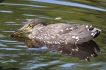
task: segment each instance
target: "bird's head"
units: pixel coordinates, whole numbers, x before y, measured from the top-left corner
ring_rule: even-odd
[[[27,23],[21,28],[13,33],[12,35],[17,35],[27,33],[31,33],[33,28],[35,27],[39,27],[44,26],[47,24],[45,22],[39,19],[34,19],[27,21]]]

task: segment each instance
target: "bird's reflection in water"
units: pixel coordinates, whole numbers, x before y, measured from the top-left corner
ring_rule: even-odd
[[[71,44],[67,45],[61,44],[62,45],[50,44],[44,44],[34,40],[33,42],[31,39],[23,37],[17,36],[11,36],[12,38],[18,41],[24,42],[26,46],[28,46],[30,48],[43,48],[41,47],[46,46],[49,51],[52,51],[62,54],[69,56],[77,57],[82,60],[90,61],[90,58],[88,57],[95,57],[99,56],[97,55],[100,51],[100,50],[97,44],[92,40],[91,40],[87,42],[85,42],[81,44],[73,45],[69,45]],[[40,50],[33,50],[36,51],[42,51]]]

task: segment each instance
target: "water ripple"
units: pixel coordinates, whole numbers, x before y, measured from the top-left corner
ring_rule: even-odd
[[[16,60],[11,59],[9,60],[1,62],[3,63],[14,62],[18,62]]]
[[[0,50],[22,50],[22,49],[10,48],[0,48]]]
[[[0,12],[7,13],[13,13],[13,11],[7,10],[0,10]]]
[[[95,10],[101,11],[105,11],[106,13],[106,9],[105,9],[98,7],[88,5],[84,4],[77,3],[71,2],[62,1],[52,0],[29,0],[32,1],[42,2],[49,3],[62,5],[71,6],[83,8]]]
[[[56,64],[60,62],[61,61],[55,60],[57,61],[52,61],[47,63],[43,63],[35,64],[29,64],[25,67],[21,69],[31,69],[31,70],[36,68],[48,66]]]
[[[69,63],[61,65],[63,67],[72,67],[76,65],[75,63]]]
[[[35,5],[23,4],[19,4],[7,3],[1,3],[0,5],[7,5],[18,6],[24,6],[35,7],[43,8],[47,6],[43,6]]]

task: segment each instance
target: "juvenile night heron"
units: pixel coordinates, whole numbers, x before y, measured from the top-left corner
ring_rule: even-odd
[[[100,34],[101,30],[96,28],[94,28],[90,25],[84,25],[74,24],[70,24],[60,23],[47,25],[45,22],[39,19],[33,19],[29,21],[28,20],[27,24],[26,24],[20,29],[13,34],[14,35],[18,35],[20,34],[29,32],[30,33],[29,36],[30,39],[39,41],[40,42],[47,44],[65,44],[63,45],[69,44],[73,45],[74,44],[81,44],[85,42],[87,42],[94,39],[95,38]]]
[[[16,36],[24,33],[29,33],[29,37],[33,43],[34,44],[35,42],[35,45],[37,40],[37,43],[41,42],[39,43],[46,45],[44,44],[49,45],[47,44],[51,45],[47,48],[50,48],[52,50],[54,49],[61,53],[67,54],[66,53],[66,51],[68,55],[72,56],[76,56],[80,58],[80,59],[84,59],[89,61],[90,59],[87,57],[92,56],[96,57],[97,56],[97,52],[100,52],[100,50],[98,46],[93,42],[93,39],[97,37],[100,34],[101,30],[93,27],[90,25],[86,25],[82,24],[84,25],[74,24],[67,24],[63,23],[51,24],[48,25],[43,21],[39,19],[33,19],[29,21],[28,20],[27,24],[26,24],[20,29],[12,34],[12,35]],[[59,45],[59,47],[56,46]],[[92,44],[94,43],[94,45]]]

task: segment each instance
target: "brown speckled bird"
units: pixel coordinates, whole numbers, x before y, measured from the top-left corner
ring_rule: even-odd
[[[28,20],[27,24],[25,24],[22,28],[15,32],[14,33],[13,35],[20,35],[20,34],[29,32],[29,37],[32,41],[36,41],[35,40],[44,44],[64,45],[64,46],[68,45],[69,46],[75,45],[76,47],[74,48],[69,49],[72,51],[78,51],[80,50],[78,46],[77,48],[77,45],[81,45],[82,44],[90,41],[97,37],[100,33],[101,31],[100,29],[92,27],[91,25],[87,25],[83,24],[84,25],[76,24],[67,24],[63,23],[51,24],[48,25],[43,21],[39,19],[33,19],[29,21]],[[95,48],[98,50],[98,49],[100,50],[99,48]],[[91,55],[92,57],[92,54]]]

